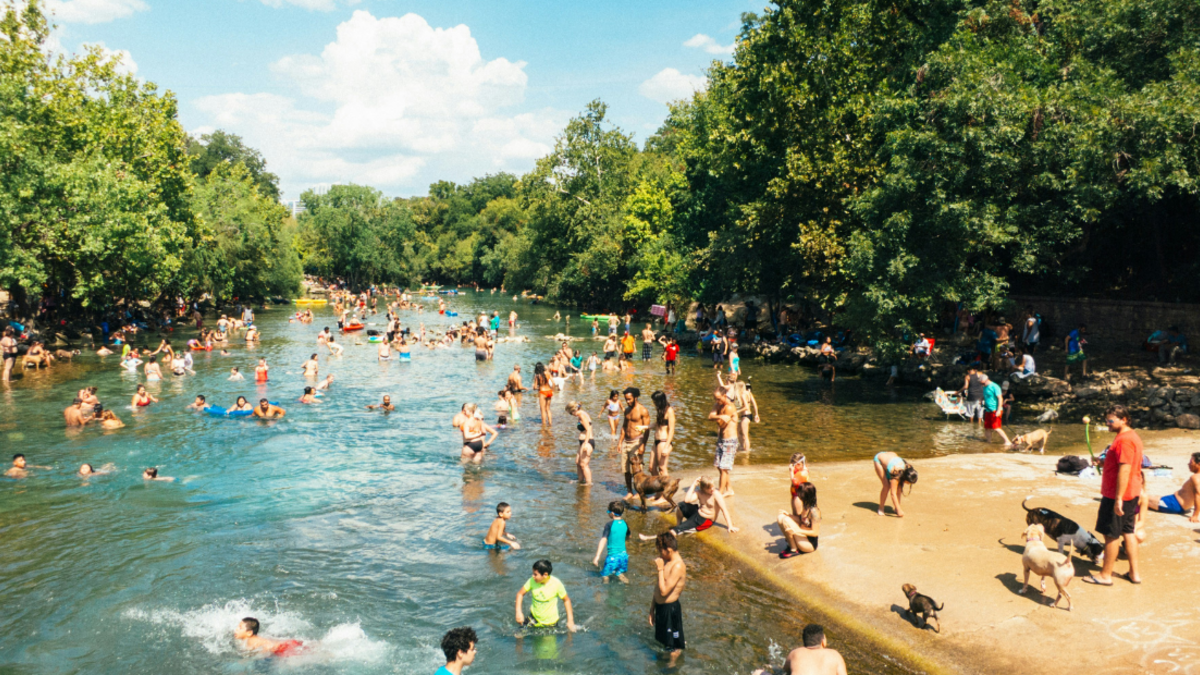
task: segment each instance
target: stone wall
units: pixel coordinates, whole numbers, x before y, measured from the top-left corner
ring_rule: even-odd
[[[1165,330],[1171,326],[1178,326],[1190,340],[1200,339],[1200,305],[1191,304],[1029,296],[1013,296],[1014,315],[1006,318],[1016,326],[1021,313],[1027,305],[1032,305],[1035,311],[1041,314],[1053,333],[1048,340],[1044,337],[1042,345],[1061,344],[1066,334],[1081,323],[1087,323],[1089,344],[1092,348],[1105,351],[1139,349],[1153,330]]]

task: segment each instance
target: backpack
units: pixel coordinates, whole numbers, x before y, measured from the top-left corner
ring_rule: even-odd
[[[1085,458],[1078,456],[1062,456],[1057,463],[1056,472],[1066,474],[1077,475],[1083,470],[1087,468],[1090,464]]]

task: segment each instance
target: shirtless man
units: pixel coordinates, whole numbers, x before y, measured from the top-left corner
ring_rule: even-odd
[[[13,456],[12,465],[5,473],[6,476],[12,478],[24,478],[28,476],[28,469],[40,469],[47,470],[51,468],[47,466],[38,466],[28,465],[24,454],[17,453]]]
[[[489,359],[489,341],[485,332],[481,332],[476,335],[474,342],[475,348],[475,361],[485,361]]]
[[[637,401],[640,396],[640,390],[634,387],[630,387],[624,390],[623,394],[626,405],[622,427],[618,438],[621,466],[627,488],[626,500],[634,499],[634,493],[632,487],[632,475],[630,471],[630,455],[635,454],[644,456],[647,431],[650,427],[650,417],[646,408]]]
[[[15,333],[11,327],[6,327],[3,332],[3,336],[0,340],[0,356],[3,360],[3,369],[2,380],[7,383],[11,378],[11,372],[17,356],[17,348],[18,344],[15,338]]]
[[[603,350],[606,359],[611,359],[615,358],[618,344],[615,335],[610,334],[608,338],[604,341]]]
[[[253,415],[255,417],[267,419],[274,419],[284,417],[286,413],[281,407],[270,404],[268,400],[264,398],[260,400],[259,405],[254,408]]]
[[[84,407],[83,400],[77,396],[71,405],[63,411],[66,427],[82,427],[92,419],[90,415],[85,415],[83,411]]]
[[[713,526],[719,517],[723,516],[730,534],[740,531],[732,522],[732,513],[722,495],[716,489],[711,479],[703,476],[695,479],[686,491],[684,499],[678,503],[679,523],[669,530],[677,535],[688,533],[705,531]],[[654,536],[639,534],[639,538],[644,541],[653,540]]]
[[[377,357],[379,361],[387,361],[391,359],[391,348],[390,343],[385,341],[379,344]]]
[[[394,406],[391,401],[390,395],[383,395],[381,404],[372,404],[365,407],[369,410],[374,410],[378,409],[387,412],[394,411]]]
[[[1148,508],[1163,513],[1185,515],[1188,510],[1193,510],[1188,522],[1195,523],[1200,522],[1200,504],[1196,501],[1200,491],[1200,451],[1192,454],[1188,464],[1191,475],[1176,493],[1158,498],[1150,497]]]
[[[677,659],[685,647],[685,639],[682,620],[682,610],[679,600],[686,583],[687,574],[686,565],[678,551],[677,538],[673,532],[668,531],[658,535],[655,540],[656,549],[659,555],[654,561],[657,568],[657,578],[649,614],[650,625],[655,628],[655,638],[669,653],[669,667],[674,667]]]
[[[193,403],[185,407],[186,410],[200,411],[207,407],[206,398],[204,395],[197,395]]]
[[[734,457],[738,449],[738,435],[737,412],[723,388],[719,388],[714,393],[715,404],[707,419],[717,422],[718,429],[718,438],[715,455],[714,465],[719,471],[719,490],[723,496],[730,496],[734,494],[730,485],[730,474],[732,469]]]
[[[517,408],[521,406],[523,392],[527,390],[523,386],[521,375],[521,368],[519,364],[514,366],[513,372],[509,375],[506,386],[509,391],[514,395]]]
[[[334,338],[331,334],[327,340],[326,345],[329,350],[331,355],[336,356],[341,356],[345,349],[340,344],[336,343]]]
[[[240,621],[234,632],[235,639],[248,649],[262,654],[280,657],[292,655],[303,647],[303,643],[298,640],[279,640],[262,637],[258,635],[260,628],[260,622],[251,616]]]
[[[828,648],[822,625],[810,624],[803,629],[803,647],[792,650],[788,655],[783,667],[779,670],[757,669],[752,675],[847,675],[845,661],[837,651]]]
[[[655,341],[655,333],[650,324],[645,324],[645,328],[641,333],[643,340],[642,360],[647,361],[651,360],[652,354],[652,347]]]

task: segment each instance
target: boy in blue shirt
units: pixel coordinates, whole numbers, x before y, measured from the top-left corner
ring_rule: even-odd
[[[604,527],[593,563],[596,567],[600,567],[600,557],[607,545],[607,554],[602,572],[603,583],[608,583],[609,577],[615,576],[623,583],[629,583],[625,573],[628,569],[628,556],[626,546],[626,542],[630,536],[630,531],[627,524],[623,519],[623,513],[625,509],[625,502],[621,500],[611,501],[608,507],[608,514],[611,519]]]

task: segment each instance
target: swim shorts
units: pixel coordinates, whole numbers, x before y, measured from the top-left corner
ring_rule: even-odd
[[[482,547],[486,550],[495,550],[502,551],[509,550],[510,547],[506,545],[497,543],[498,544],[488,544],[485,542]]]
[[[1185,511],[1180,504],[1174,494],[1163,496],[1158,501],[1158,512],[1179,515],[1184,515]]]
[[[1102,497],[1099,508],[1096,527],[1096,532],[1103,536],[1117,538],[1127,534],[1134,534],[1135,530],[1136,510],[1138,503],[1138,498],[1122,502],[1124,514],[1119,516],[1115,512],[1115,500],[1107,497]]]
[[[1082,362],[1087,360],[1087,357],[1082,350],[1066,356],[1066,363],[1070,364]]]
[[[650,343],[643,343],[642,358],[645,361],[651,359],[652,355],[652,347]]]
[[[630,463],[630,456],[633,454],[639,454],[644,450],[640,439],[632,441],[626,441],[621,445],[620,452],[621,472],[625,473],[629,471]]]
[[[690,531],[701,532],[711,528],[713,524],[713,520],[701,516],[699,506],[689,502],[683,502],[678,505],[680,513],[684,520],[671,529],[674,533],[679,534]]]
[[[303,643],[298,640],[288,640],[281,643],[272,649],[272,655],[278,657],[285,657],[294,655],[297,652],[303,647]]]
[[[683,650],[685,646],[685,640],[683,628],[681,603],[677,601],[670,603],[654,605],[655,639],[669,651]]]
[[[608,555],[605,560],[605,564],[601,574],[602,577],[608,577],[623,574],[628,571],[628,553],[619,553],[621,554]]]
[[[731,439],[721,439],[717,442],[714,466],[721,470],[731,470],[733,466],[733,462],[738,446],[738,439],[735,438]]]
[[[1002,428],[1002,410],[990,411],[985,410],[983,419],[985,429],[998,430]]]
[[[487,361],[487,351],[483,349],[476,349],[475,354],[475,359],[478,361]]]

